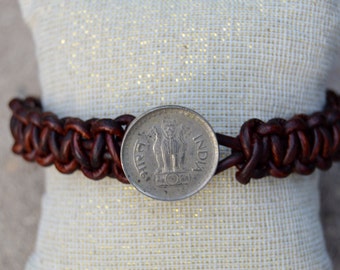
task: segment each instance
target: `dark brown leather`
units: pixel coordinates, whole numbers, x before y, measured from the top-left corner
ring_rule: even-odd
[[[236,179],[243,184],[248,184],[251,178],[258,179],[269,175],[280,178],[286,177],[292,173],[307,175],[312,173],[317,168],[325,171],[331,167],[332,161],[339,160],[340,154],[340,98],[333,91],[327,90],[327,101],[323,111],[314,113],[310,115],[298,114],[288,120],[277,118],[264,122],[258,119],[250,119],[243,124],[237,137],[233,137],[216,133],[219,144],[231,149],[231,154],[219,162],[216,172],[217,174],[233,166],[237,166]],[[124,174],[120,159],[120,147],[126,128],[135,117],[131,115],[122,115],[114,119],[91,119],[84,121],[78,118],[67,117],[60,119],[54,114],[50,112],[43,112],[40,100],[33,98],[26,98],[25,100],[13,99],[9,105],[13,113],[10,125],[11,131],[15,141],[12,149],[14,153],[21,155],[28,161],[35,161],[43,166],[54,165],[60,172],[70,174],[79,168],[89,179],[98,180],[106,176],[113,177],[124,183],[129,183]]]

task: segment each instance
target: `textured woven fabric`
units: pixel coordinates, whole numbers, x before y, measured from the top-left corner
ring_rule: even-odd
[[[186,106],[202,114],[218,132],[235,136],[244,120],[255,117],[265,120],[275,117],[287,118],[298,112],[309,113],[322,108],[327,74],[330,69],[338,40],[340,7],[337,0],[313,1],[308,0],[264,1],[158,1],[154,0],[98,1],[67,1],[21,0],[23,15],[33,32],[40,72],[44,107],[60,116],[76,116],[85,119],[93,117],[113,117],[126,113],[137,115],[158,105],[175,104]],[[111,179],[94,182],[86,179],[80,172],[66,177],[50,167],[47,171],[47,187],[42,206],[43,210],[36,249],[27,263],[27,269],[330,269],[331,265],[325,249],[319,218],[318,172],[308,177],[294,175],[286,179],[265,178],[244,186],[234,180],[234,169],[214,177],[204,190],[189,199],[175,202],[154,201],[142,195],[133,188]]]

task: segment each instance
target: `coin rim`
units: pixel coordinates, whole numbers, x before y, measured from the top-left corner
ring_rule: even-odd
[[[186,107],[177,105],[163,105],[151,109],[143,113],[137,117],[131,122],[126,130],[122,141],[120,153],[120,157],[123,171],[130,184],[132,184],[138,191],[147,196],[154,199],[162,201],[176,201],[185,199],[190,197],[202,190],[214,176],[216,169],[218,165],[219,157],[219,148],[217,139],[216,134],[210,124],[202,115],[195,111]],[[202,182],[198,189],[192,191],[192,192],[188,193],[183,196],[170,199],[168,198],[161,198],[147,192],[137,185],[136,181],[134,181],[128,178],[127,169],[125,164],[124,166],[124,147],[130,132],[138,121],[139,121],[148,115],[157,111],[163,110],[168,109],[174,110],[174,109],[186,111],[195,115],[203,121],[207,126],[209,131],[212,135],[212,141],[211,139],[212,144],[215,149],[214,153],[215,153],[214,157],[216,161],[215,164],[211,164],[213,167],[208,175],[206,180]]]

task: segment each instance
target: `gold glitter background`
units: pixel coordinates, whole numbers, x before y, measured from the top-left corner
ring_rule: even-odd
[[[2,137],[0,144],[1,153],[0,162],[1,169],[0,177],[0,269],[22,269],[28,255],[32,252],[37,228],[41,196],[43,189],[43,169],[39,168],[33,164],[28,164],[10,153],[11,138],[8,132],[8,122],[9,114],[6,103],[11,97],[16,95],[39,94],[36,65],[34,57],[33,44],[30,34],[22,21],[16,1],[10,0],[1,0],[0,5],[0,99],[1,126],[0,133]],[[321,214],[323,218],[324,230],[327,240],[328,249],[333,259],[335,269],[340,269],[340,239],[339,235],[340,227],[340,211],[337,207],[340,202],[340,174],[338,173],[340,166],[335,166],[321,184],[322,204],[322,210]],[[337,68],[331,80],[330,85],[340,88],[340,67]],[[182,83],[188,82],[193,75],[189,71],[174,79]],[[151,74],[146,73],[138,76],[137,84],[142,85]],[[195,61],[207,61],[203,59],[191,59],[181,59],[184,65],[188,65]],[[69,65],[73,70],[78,68],[70,59]],[[60,39],[60,47],[67,43],[67,39]],[[99,77],[98,73],[89,73],[94,78]],[[97,48],[93,46],[93,57],[95,57]],[[72,54],[69,59],[76,58],[78,54]],[[197,208],[196,215],[199,216],[201,209]],[[145,46],[144,42],[140,40],[140,46]],[[107,83],[106,87],[110,88],[111,84]],[[148,86],[152,95],[152,87]],[[248,49],[253,49],[250,43]],[[162,42],[168,42],[165,38]],[[105,213],[105,205],[103,205],[103,209]],[[84,29],[84,33],[88,30]]]

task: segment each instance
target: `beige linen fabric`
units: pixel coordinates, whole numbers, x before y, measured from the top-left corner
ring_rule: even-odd
[[[337,0],[313,1],[308,0],[264,1],[175,1],[137,0],[115,1],[69,1],[21,0],[23,14],[34,35],[45,109],[53,111],[60,116],[76,116],[85,119],[93,117],[114,117],[126,113],[137,115],[158,105],[175,104],[186,106],[202,114],[217,131],[235,136],[244,120],[255,117],[265,120],[275,117],[287,118],[298,112],[310,113],[323,107],[326,77],[332,63],[339,32],[339,5]],[[47,172],[47,186],[42,205],[43,209],[36,249],[27,263],[27,269],[330,269],[331,265],[325,248],[319,220],[318,173],[305,177],[294,175],[284,180],[271,178],[253,181],[246,187],[235,182],[233,168],[217,176],[200,193],[186,200],[175,202],[160,202],[145,197],[130,186],[121,184],[114,179],[107,179],[97,182],[87,180],[80,172],[65,177],[51,167]]]

